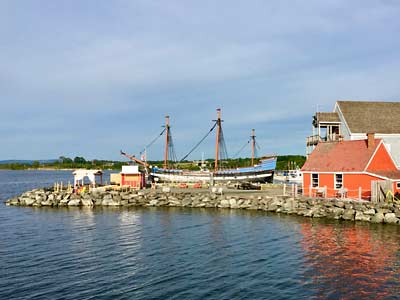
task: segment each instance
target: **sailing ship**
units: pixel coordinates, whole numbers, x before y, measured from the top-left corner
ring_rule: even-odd
[[[217,108],[217,118],[214,122],[213,126],[202,140],[194,146],[194,147],[181,161],[185,160],[200,144],[215,128],[216,130],[216,140],[215,153],[214,170],[205,170],[193,171],[171,168],[169,162],[171,158],[176,160],[169,121],[169,116],[166,116],[166,120],[163,132],[161,134],[165,133],[165,140],[164,163],[162,168],[158,167],[152,167],[149,174],[158,182],[174,182],[197,183],[199,182],[212,184],[217,183],[240,182],[265,183],[267,182],[272,183],[277,159],[276,155],[265,156],[260,158],[258,164],[255,164],[255,153],[256,147],[255,132],[253,128],[251,138],[252,152],[251,167],[229,168],[224,169],[221,160],[224,156],[227,158],[227,153],[222,130],[221,110]]]

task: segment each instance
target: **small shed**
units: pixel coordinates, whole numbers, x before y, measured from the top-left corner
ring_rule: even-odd
[[[95,186],[96,184],[96,178],[97,176],[100,177],[100,182],[102,185],[102,180],[103,172],[100,170],[92,170],[82,169],[78,169],[73,172],[74,178],[74,186],[80,185],[84,185],[84,179],[86,176],[89,180],[91,185]]]
[[[303,174],[303,191],[304,195],[331,197],[345,197],[377,201],[377,197],[378,193],[388,193],[389,191],[393,194],[400,191],[400,173],[390,153],[381,139],[375,139],[373,134],[369,134],[367,140],[340,141],[319,143],[315,149],[311,154],[301,170]],[[377,189],[377,182],[381,183]]]
[[[139,167],[136,165],[131,165],[127,166],[122,166],[121,177],[121,186],[128,186],[141,189],[144,185],[144,174],[139,171]]]

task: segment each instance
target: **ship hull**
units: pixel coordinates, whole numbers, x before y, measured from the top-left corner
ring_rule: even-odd
[[[232,182],[239,182],[268,183],[266,182],[272,183],[273,179],[274,171],[270,169],[270,171],[259,172],[255,173],[241,173],[221,174],[217,174],[212,172],[194,173],[179,173],[157,172],[152,172],[151,175],[155,178],[157,182],[176,182],[195,183],[200,182],[205,183],[209,183],[214,181],[215,183]]]
[[[238,182],[240,183],[244,182],[261,183],[273,183],[273,177],[276,165],[276,157],[262,160],[260,164],[252,167],[232,169],[214,172],[204,171],[194,171],[172,170],[153,168],[151,174],[157,182],[176,182],[195,183],[199,182],[206,183],[225,183],[230,182],[234,183]]]

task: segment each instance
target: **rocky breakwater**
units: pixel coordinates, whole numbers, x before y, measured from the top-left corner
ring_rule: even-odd
[[[291,197],[273,194],[267,191],[259,192],[238,193],[233,191],[223,194],[212,193],[208,190],[191,192],[187,191],[174,191],[176,192],[158,190],[128,191],[93,191],[89,193],[79,194],[69,193],[65,191],[55,192],[43,189],[38,189],[26,192],[19,196],[6,201],[6,205],[42,207],[69,207],[74,206],[97,207],[130,207],[141,206],[174,207],[209,208],[261,210],[276,213],[293,214],[307,217],[339,219],[353,221],[363,221],[377,223],[383,223],[400,224],[400,205],[393,203],[376,203],[345,200],[300,197],[295,199]]]

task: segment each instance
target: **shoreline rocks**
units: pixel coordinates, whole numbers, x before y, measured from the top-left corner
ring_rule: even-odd
[[[400,224],[400,205],[393,203],[376,203],[347,200],[301,197],[296,198],[270,193],[266,191],[254,193],[233,192],[218,194],[207,191],[172,191],[156,190],[100,191],[96,190],[89,193],[79,194],[73,194],[66,191],[54,192],[47,189],[35,189],[6,201],[6,205],[19,206],[44,207],[133,207],[180,207],[203,208],[236,209],[258,210],[316,218],[327,218],[331,219],[377,223]]]

